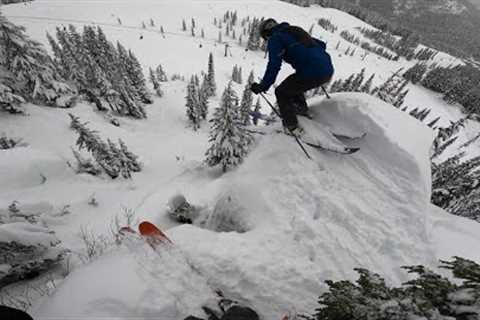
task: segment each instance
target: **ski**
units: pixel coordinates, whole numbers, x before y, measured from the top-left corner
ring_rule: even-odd
[[[367,134],[366,132],[360,135],[350,135],[341,133],[331,132],[337,139],[343,139],[350,140],[354,141],[363,139]]]
[[[319,145],[303,141],[301,142],[303,142],[307,145],[313,148],[325,151],[327,151],[335,153],[347,155],[348,154],[352,154],[359,151],[361,149],[358,147],[346,147],[341,150],[334,149]]]
[[[138,227],[140,235],[144,237],[149,245],[154,249],[158,248],[159,245],[166,244],[173,244],[173,242],[157,227],[153,224],[147,221],[142,221]]]

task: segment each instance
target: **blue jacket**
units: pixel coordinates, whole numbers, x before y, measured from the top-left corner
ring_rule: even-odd
[[[330,56],[326,51],[326,45],[323,41],[313,38],[315,45],[308,47],[297,40],[294,35],[286,30],[290,25],[285,22],[273,27],[272,34],[268,41],[268,50],[269,60],[265,74],[261,83],[262,87],[267,90],[274,84],[277,76],[281,68],[282,60],[290,64],[295,70],[298,75],[307,78],[325,78],[333,75],[334,71]]]

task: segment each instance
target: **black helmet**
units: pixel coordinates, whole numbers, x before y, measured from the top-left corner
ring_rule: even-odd
[[[268,18],[270,19],[263,20],[260,24],[258,28],[260,35],[264,40],[266,40],[270,37],[272,33],[272,29],[278,24],[276,20],[272,18]]]

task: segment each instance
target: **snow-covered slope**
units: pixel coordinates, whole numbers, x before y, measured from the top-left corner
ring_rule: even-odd
[[[41,220],[56,231],[64,246],[78,252],[83,247],[77,236],[80,226],[87,226],[97,234],[108,233],[113,217],[126,208],[134,210],[139,219],[149,219],[163,228],[176,244],[176,249],[155,254],[146,244],[134,240],[108,253],[89,265],[76,267],[52,297],[46,297],[32,311],[37,319],[77,317],[143,318],[178,319],[190,313],[201,315],[200,305],[214,298],[213,290],[217,289],[258,309],[265,319],[278,319],[287,310],[312,311],[325,279],[352,278],[354,267],[366,267],[380,273],[395,284],[405,279],[398,266],[423,263],[434,267],[437,258],[446,258],[456,254],[479,261],[480,225],[468,220],[451,216],[429,204],[430,190],[429,151],[433,133],[419,122],[389,105],[364,95],[336,94],[332,100],[318,99],[310,102],[319,125],[350,133],[367,132],[367,137],[358,142],[361,151],[349,157],[308,149],[315,160],[309,161],[291,138],[273,132],[279,125],[271,129],[271,134],[257,137],[256,145],[242,166],[224,175],[218,170],[204,167],[202,163],[208,144],[208,127],[205,122],[197,133],[187,127],[185,113],[185,81],[170,81],[162,86],[166,95],[147,108],[147,120],[120,119],[121,127],[114,127],[90,106],[81,103],[70,111],[28,105],[28,117],[1,116],[0,131],[10,136],[21,137],[30,146],[0,151],[0,208],[6,208],[14,199],[23,204],[43,202],[52,206]],[[161,63],[170,75],[178,73],[186,77],[206,69],[208,53],[214,52],[218,94],[224,89],[234,63],[261,76],[266,61],[260,52],[246,52],[231,39],[231,55],[224,57],[224,46],[215,43],[219,30],[211,23],[229,10],[237,10],[240,17],[269,15],[309,28],[320,17],[329,18],[343,29],[353,30],[363,22],[335,9],[301,8],[278,1],[262,0],[223,1],[218,0],[122,1],[37,0],[29,5],[13,5],[1,9],[12,21],[26,25],[30,35],[45,43],[45,30],[53,33],[56,25],[73,23],[78,26],[91,22],[100,23],[111,40],[119,40],[134,50],[145,68]],[[75,174],[66,162],[75,162],[70,149],[75,143],[76,135],[69,127],[68,111],[75,114],[106,138],[124,140],[131,151],[140,156],[145,168],[130,181],[104,179]],[[204,206],[209,214],[218,203],[232,202],[232,219],[250,231],[219,233],[195,226],[178,226],[163,214],[168,197],[180,191],[193,203]],[[401,67],[408,67],[410,62],[384,60],[372,54],[363,59],[360,51],[352,57],[343,54],[349,44],[343,42],[338,51],[334,48],[340,37],[315,26],[314,34],[328,41],[337,70],[336,77],[343,78],[364,68],[377,74],[376,82],[383,81]],[[431,119],[441,115],[444,124],[460,116],[460,112],[424,88],[412,86],[406,102],[411,107],[433,107]],[[181,31],[181,21],[194,17],[199,28],[205,28],[206,40]],[[154,19],[157,26],[143,30],[140,23]],[[440,64],[454,62],[452,57],[440,55]],[[96,208],[87,204],[93,194],[99,203]],[[57,214],[67,204],[71,214]],[[166,39],[158,32],[159,26],[165,27]],[[284,67],[279,80],[292,71]],[[215,97],[210,103],[211,108],[217,107],[218,101]],[[478,128],[466,132],[473,136]],[[234,86],[239,93],[244,86]],[[119,17],[124,25],[116,24]]]
[[[311,102],[315,118],[322,125],[351,132],[367,132],[367,137],[360,141],[361,151],[351,157],[310,150],[315,160],[308,160],[290,137],[273,133],[260,137],[255,148],[242,166],[230,173],[214,178],[205,174],[206,169],[188,173],[182,178],[194,189],[201,189],[211,197],[210,205],[228,196],[233,203],[240,205],[232,219],[240,220],[251,229],[245,233],[219,233],[189,225],[168,229],[168,236],[176,243],[175,250],[155,253],[143,242],[134,242],[113,252],[88,266],[74,271],[53,297],[36,310],[37,318],[60,317],[144,317],[155,315],[165,319],[180,319],[190,313],[201,315],[200,306],[214,300],[213,290],[217,289],[256,308],[267,319],[279,319],[282,313],[296,308],[300,312],[312,311],[322,287],[323,280],[353,278],[353,267],[366,267],[386,275],[388,281],[398,283],[406,279],[398,266],[421,263],[434,266],[436,258],[444,257],[445,248],[437,246],[448,244],[450,254],[466,243],[477,244],[480,239],[477,233],[462,234],[465,227],[457,222],[454,234],[458,241],[437,242],[452,233],[451,222],[456,219],[439,216],[432,225],[429,201],[430,180],[428,152],[433,133],[417,121],[389,105],[365,95],[338,94],[331,100],[316,100]],[[467,250],[462,252],[471,257],[472,253]]]

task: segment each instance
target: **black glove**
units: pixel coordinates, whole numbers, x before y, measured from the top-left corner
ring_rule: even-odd
[[[258,94],[265,91],[264,87],[261,84],[257,83],[252,83],[250,88],[253,93]]]

